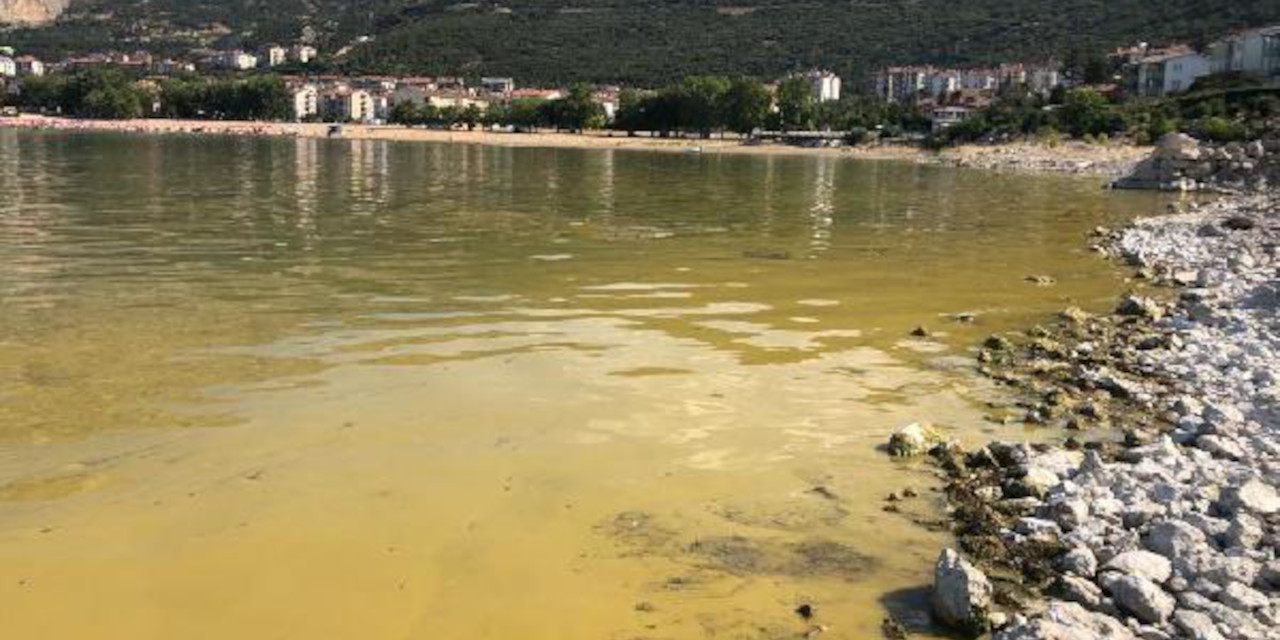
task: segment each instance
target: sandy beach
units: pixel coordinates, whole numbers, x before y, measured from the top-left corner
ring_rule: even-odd
[[[908,161],[985,169],[1118,176],[1127,172],[1150,152],[1150,148],[1121,144],[1100,145],[1069,142],[1050,146],[1036,143],[1014,143],[998,145],[967,145],[936,152],[904,145],[827,148],[809,148],[775,144],[746,145],[736,138],[710,139],[652,138],[643,135],[632,137],[623,132],[594,131],[577,134],[552,132],[518,133],[411,128],[394,125],[342,125],[341,137],[346,139],[473,144],[512,147],[623,149],[712,154],[798,155]],[[160,119],[113,120],[91,120],[24,115],[18,118],[0,119],[0,128],[159,134],[233,135],[330,138],[331,124]]]

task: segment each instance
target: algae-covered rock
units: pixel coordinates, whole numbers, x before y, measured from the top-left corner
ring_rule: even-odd
[[[895,457],[913,457],[924,454],[935,445],[943,443],[944,439],[942,435],[926,423],[912,423],[897,430],[890,438],[888,445],[889,453]]]

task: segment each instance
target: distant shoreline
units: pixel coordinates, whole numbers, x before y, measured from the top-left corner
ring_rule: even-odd
[[[579,134],[543,132],[517,133],[424,129],[390,125],[342,125],[342,139],[471,144],[507,147],[641,150],[683,153],[839,157],[878,160],[897,160],[986,169],[1060,173],[1107,177],[1121,175],[1149,153],[1151,148],[1120,144],[1098,145],[1070,142],[1052,146],[1033,143],[1015,143],[988,146],[971,145],[935,152],[902,144],[866,147],[811,148],[774,144],[747,145],[736,139],[699,139],[631,137],[621,132],[596,131]],[[93,120],[24,115],[17,118],[0,118],[0,129],[16,129],[163,134],[266,136],[279,137],[328,138],[331,124],[161,119]]]

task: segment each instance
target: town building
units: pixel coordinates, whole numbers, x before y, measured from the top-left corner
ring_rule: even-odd
[[[515,83],[513,78],[507,77],[485,77],[480,80],[481,87],[483,90],[492,94],[503,95],[509,94],[515,90]]]
[[[557,100],[564,97],[564,93],[558,89],[541,89],[528,88],[524,89],[518,89],[510,92],[509,97],[514,100],[524,99],[525,100]]]
[[[805,74],[804,78],[808,81],[811,95],[816,102],[823,102],[839,101],[841,93],[841,78],[830,71],[818,70]]]
[[[258,67],[258,57],[254,55],[241,50],[231,50],[217,53],[212,61],[214,66],[225,69],[236,70],[249,70]]]
[[[285,64],[288,60],[289,50],[284,47],[277,45],[268,45],[261,50],[259,58],[259,63],[266,67],[275,67]]]
[[[1233,35],[1213,43],[1209,48],[1210,69],[1212,73],[1238,72],[1258,76],[1270,81],[1280,80],[1280,25],[1267,28],[1256,29]]]
[[[306,65],[315,59],[318,53],[315,47],[308,45],[303,45],[299,44],[289,48],[288,57],[290,61]]]
[[[16,75],[24,77],[39,77],[45,74],[46,68],[43,62],[31,56],[22,56],[14,59],[16,67]]]
[[[293,88],[292,93],[293,117],[295,121],[308,120],[319,116],[319,90],[313,85],[308,84]]]
[[[154,73],[165,75],[171,75],[181,73],[189,73],[197,71],[194,63],[169,59],[164,59],[153,63],[151,68]]]
[[[321,114],[326,121],[364,123],[371,122],[376,118],[375,107],[373,97],[368,91],[346,87],[340,87],[322,95],[319,104]]]
[[[17,66],[16,62],[12,57],[6,56],[0,56],[0,77],[8,78],[17,77]]]
[[[1189,90],[1197,79],[1212,74],[1211,63],[1209,58],[1184,46],[1152,51],[1137,62],[1136,69],[1136,94],[1148,97],[1158,97]]]
[[[931,128],[934,133],[938,133],[963,122],[971,116],[972,112],[969,108],[960,106],[942,106],[934,109],[931,113]]]

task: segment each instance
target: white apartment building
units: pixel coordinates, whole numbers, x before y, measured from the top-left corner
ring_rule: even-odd
[[[1209,54],[1211,73],[1240,72],[1262,76],[1268,79],[1274,79],[1280,76],[1280,25],[1245,32],[1220,40],[1211,45]]]
[[[17,73],[17,66],[15,61],[13,58],[6,56],[0,56],[0,77],[16,77]]]
[[[822,102],[839,101],[841,93],[841,78],[830,71],[812,71],[803,76],[808,80],[811,94],[815,101]]]
[[[1189,90],[1197,79],[1212,74],[1210,58],[1183,47],[1161,50],[1138,61],[1137,90],[1140,95],[1151,97],[1163,96]]]
[[[312,85],[305,85],[300,87],[295,88],[292,93],[293,101],[293,114],[294,120],[299,121],[305,120],[319,115],[319,93],[316,87]]]
[[[302,64],[307,64],[316,58],[318,52],[314,47],[307,45],[295,45],[289,51],[288,58],[293,61]]]
[[[255,55],[239,50],[232,50],[219,53],[213,63],[222,68],[236,70],[249,70],[258,67],[258,59]]]
[[[276,45],[270,45],[262,49],[260,59],[260,63],[267,67],[273,67],[285,64],[288,60],[289,51],[284,47]]]

